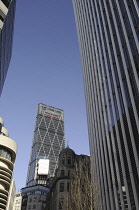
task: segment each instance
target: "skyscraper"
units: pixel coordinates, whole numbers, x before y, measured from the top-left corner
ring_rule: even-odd
[[[82,62],[86,102],[89,136],[91,156],[93,160],[92,162],[95,179],[97,176],[100,189],[103,209],[139,209],[139,2],[136,0],[100,0],[73,0],[74,11],[75,15]]]
[[[27,181],[26,183],[27,187],[30,186],[37,184],[45,184],[45,175],[49,174],[49,176],[53,176],[57,167],[59,154],[62,149],[63,149],[65,145],[64,130],[64,111],[60,109],[46,105],[42,104],[38,104],[38,109],[37,113],[35,126],[34,131],[34,135],[32,145],[31,155],[28,170]],[[44,161],[46,166],[47,164],[47,169],[43,169],[44,163]],[[44,174],[43,170],[47,171],[48,169],[48,173]]]
[[[0,96],[2,91],[4,83],[7,73],[11,57],[12,51],[13,32],[14,26],[15,8],[16,4],[16,0],[0,0]]]

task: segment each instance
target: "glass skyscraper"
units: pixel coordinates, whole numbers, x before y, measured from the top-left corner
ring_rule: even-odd
[[[16,4],[16,0],[0,0],[0,96],[2,91],[4,83],[7,73],[11,57],[12,51],[13,34],[14,24],[15,10]]]
[[[60,151],[65,147],[64,126],[64,110],[60,109],[46,105],[40,103],[39,105],[38,103],[38,109],[37,113],[35,126],[34,130],[34,134],[30,159],[28,170],[27,180],[26,183],[27,187],[32,186],[36,184],[41,184],[37,182],[36,181],[36,171],[40,160],[41,160],[40,165],[41,163],[43,167],[43,159],[48,159],[49,161],[49,173],[48,171],[49,176],[54,176],[55,171],[57,167],[59,155]],[[46,177],[41,175],[42,179]],[[38,169],[42,171],[44,169]]]
[[[86,101],[88,125],[90,146],[90,154],[91,152],[94,179],[98,179],[98,183],[100,186],[102,209],[106,210],[133,209],[139,210],[139,0],[73,0],[73,3],[79,41],[82,63]]]

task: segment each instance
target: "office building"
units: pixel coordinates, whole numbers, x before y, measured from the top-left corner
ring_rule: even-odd
[[[97,179],[100,185],[102,204],[102,209],[107,210],[118,209],[139,209],[139,1],[121,0],[73,0],[74,10],[78,34],[82,63],[84,82],[87,113],[89,136],[91,157],[93,158],[92,166],[94,173],[93,179]]]
[[[4,123],[2,118],[0,118],[0,209],[4,209],[11,210],[11,206],[13,202],[13,192],[15,192],[15,187],[14,182],[12,177],[14,166],[16,155],[17,148],[17,144],[13,140],[8,137],[8,132],[6,128],[4,128]]]
[[[16,0],[0,0],[0,96],[1,94],[6,77],[10,61],[12,53],[13,32],[14,26],[15,8],[16,4]]]
[[[37,184],[46,186],[47,184],[47,180],[48,176],[54,176],[55,171],[57,167],[59,154],[62,149],[63,149],[65,145],[64,132],[64,111],[60,109],[46,105],[42,104],[38,104],[38,109],[37,113],[35,126],[34,130],[34,134],[30,159],[28,170],[26,185],[27,187],[32,186]]]

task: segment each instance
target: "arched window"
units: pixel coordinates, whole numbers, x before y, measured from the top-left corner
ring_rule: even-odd
[[[65,155],[62,155],[62,164],[65,165]]]
[[[71,164],[71,157],[69,156],[67,160],[67,164]]]

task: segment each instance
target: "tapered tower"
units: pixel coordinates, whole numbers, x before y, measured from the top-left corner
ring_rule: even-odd
[[[28,170],[27,180],[26,184],[27,186],[31,186],[37,184],[45,185],[46,184],[47,176],[54,176],[55,171],[57,167],[59,154],[61,150],[65,147],[64,128],[64,111],[60,109],[46,105],[42,104],[38,104],[38,109],[37,113],[35,126],[34,131],[34,135],[32,144],[31,155]]]

